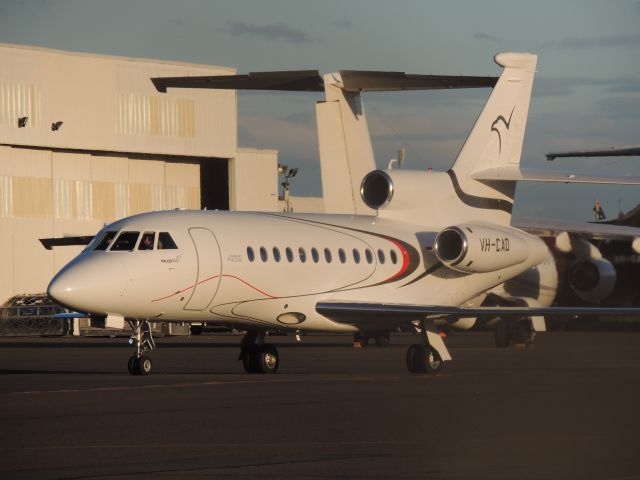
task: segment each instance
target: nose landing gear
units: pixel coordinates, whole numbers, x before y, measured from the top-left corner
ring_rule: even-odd
[[[135,345],[135,354],[128,360],[128,370],[133,375],[150,375],[152,368],[152,362],[150,358],[144,356],[144,352],[155,349],[155,344],[148,321],[144,320],[127,320],[132,330],[132,334],[129,340],[130,345]]]

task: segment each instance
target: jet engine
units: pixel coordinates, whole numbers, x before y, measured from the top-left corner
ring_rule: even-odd
[[[437,235],[434,246],[434,251],[438,259],[445,265],[457,271],[468,273],[487,273],[514,266],[531,259],[533,265],[542,261],[547,253],[547,249],[543,242],[538,238],[508,227],[484,224],[470,224],[445,228]]]
[[[592,303],[597,303],[605,299],[613,292],[616,282],[616,271],[612,263],[605,259],[601,258],[592,258],[585,260],[578,260],[571,265],[568,275],[569,284],[574,291],[582,300]]]

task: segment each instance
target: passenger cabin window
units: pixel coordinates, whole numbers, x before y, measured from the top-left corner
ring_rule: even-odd
[[[396,252],[393,250],[391,250],[390,253],[390,257],[391,261],[394,265],[396,264],[398,260]]]
[[[165,249],[176,249],[178,248],[176,244],[173,240],[171,236],[168,232],[160,232],[158,238],[158,243],[157,248],[158,250]]]
[[[253,248],[251,247],[247,247],[247,255],[248,259],[250,262],[254,262],[255,258],[255,254]]]
[[[346,254],[344,250],[345,249],[340,248],[338,251],[338,254],[340,262],[344,264],[346,261]]]
[[[332,261],[332,256],[331,252],[329,248],[325,248],[324,251],[324,253],[325,259],[327,263],[331,263]]]
[[[373,263],[373,255],[370,249],[366,249],[365,252],[366,261],[370,264]]]
[[[306,261],[306,252],[304,248],[300,246],[299,251],[299,256],[301,263],[305,263]]]
[[[275,261],[276,262],[280,262],[281,258],[280,252],[278,247],[273,247],[273,257]]]
[[[264,247],[260,247],[260,255],[263,262],[266,262],[268,259],[268,255],[267,251]]]
[[[316,248],[312,248],[311,251],[311,255],[314,263],[318,263],[319,259],[319,256],[318,251]]]
[[[140,243],[138,247],[138,250],[153,250],[154,246],[155,236],[155,232],[144,232],[141,239]]]
[[[353,258],[355,263],[358,264],[360,263],[360,252],[356,249],[354,247],[352,254],[353,252]]]
[[[110,251],[132,251],[134,248],[141,232],[123,231],[118,237],[110,249]]]
[[[384,252],[382,249],[378,249],[378,259],[380,264],[384,264],[386,259],[385,256]]]
[[[294,257],[292,249],[290,247],[286,247],[285,252],[287,260],[290,263],[292,263],[294,259]]]
[[[98,251],[102,251],[107,250],[107,249],[111,244],[113,240],[117,233],[116,231],[108,231],[106,232],[105,232],[100,240],[96,246],[94,250]]]

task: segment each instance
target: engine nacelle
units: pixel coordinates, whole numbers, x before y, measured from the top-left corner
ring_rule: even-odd
[[[509,227],[483,224],[466,224],[449,227],[443,230],[437,235],[434,246],[434,251],[438,259],[445,265],[455,270],[467,273],[483,273],[492,272],[517,265],[530,259],[531,265],[535,265],[543,260],[547,252],[547,248],[540,239]]]
[[[605,299],[613,292],[616,282],[616,271],[612,263],[605,259],[599,258],[592,258],[587,260],[579,260],[573,263],[569,270],[568,277],[569,283],[573,290],[582,300],[592,303],[597,303]]]

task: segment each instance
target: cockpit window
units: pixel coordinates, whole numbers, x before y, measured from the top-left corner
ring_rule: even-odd
[[[138,238],[141,232],[123,231],[118,237],[113,245],[110,249],[110,251],[132,251],[134,248]]]
[[[160,232],[158,236],[158,243],[157,248],[158,250],[165,249],[176,249],[178,248],[176,244],[173,240],[171,236],[168,232]]]
[[[155,236],[155,232],[144,232],[142,236],[142,238],[138,247],[138,250],[153,250],[154,246]]]
[[[98,251],[101,250],[103,251],[107,249],[111,244],[114,238],[117,233],[116,231],[109,231],[105,232],[100,240],[94,250]]]

